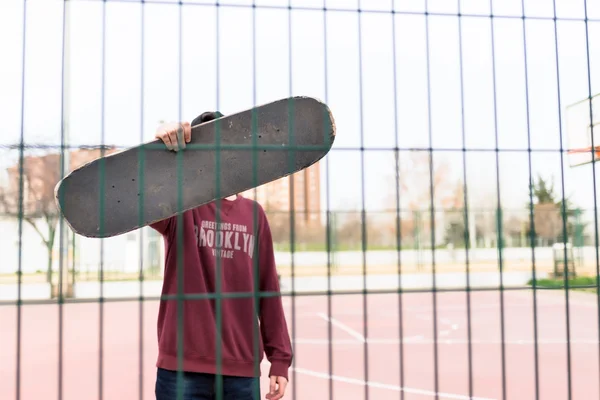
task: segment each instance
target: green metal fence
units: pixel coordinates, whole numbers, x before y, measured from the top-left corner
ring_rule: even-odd
[[[270,389],[269,368],[284,368],[289,380],[283,399],[440,398],[451,399],[600,399],[600,314],[596,163],[570,166],[568,150],[594,145],[597,114],[592,104],[577,116],[568,107],[599,92],[597,72],[600,8],[590,1],[315,1],[245,0],[203,1],[138,0],[18,1],[0,3],[0,55],[0,106],[3,122],[0,134],[0,338],[4,366],[0,368],[0,399],[155,399],[158,364],[174,366],[179,400],[196,371],[217,375],[205,388],[221,400],[233,375],[258,377],[252,391],[263,399]],[[228,115],[293,95],[319,98],[331,108],[336,125],[336,141],[330,153],[314,167],[243,194],[264,208],[270,233],[266,253],[255,253],[258,230],[245,232],[244,252],[253,254],[251,271],[227,271],[219,250],[214,270],[208,267],[199,244],[206,237],[185,235],[184,215],[174,216],[171,234],[147,227],[104,240],[75,235],[56,208],[55,186],[66,174],[88,162],[153,139],[156,126],[166,121],[191,121],[205,111],[218,110]],[[253,115],[253,147],[239,150],[259,154],[260,119]],[[275,260],[277,281],[263,277],[264,257]],[[175,335],[159,343],[175,353],[158,355],[157,338],[167,330]],[[245,321],[249,331],[238,333],[226,321]],[[206,355],[193,348],[214,341],[214,354]],[[259,226],[259,206],[252,209],[253,228]],[[203,323],[189,321],[204,306]],[[196,250],[203,261],[189,273]],[[284,346],[289,338],[294,357],[288,360]],[[215,160],[217,172],[228,167],[220,164],[220,147]],[[171,318],[175,325],[156,326],[162,318]],[[236,305],[249,298],[251,312]],[[217,202],[216,227],[224,219]],[[278,325],[265,315],[282,315]],[[201,157],[206,148],[189,147]],[[245,167],[258,175],[256,162]],[[301,150],[289,147],[291,159]],[[135,185],[145,186],[143,172]]]

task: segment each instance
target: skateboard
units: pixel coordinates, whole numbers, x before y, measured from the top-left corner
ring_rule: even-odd
[[[191,127],[191,140],[182,151],[171,151],[158,139],[96,159],[70,172],[55,187],[55,203],[73,232],[86,237],[105,238],[123,234],[207,203],[230,196],[287,176],[311,166],[325,156],[332,147],[336,134],[334,118],[328,106],[319,100],[309,97],[289,97]]]

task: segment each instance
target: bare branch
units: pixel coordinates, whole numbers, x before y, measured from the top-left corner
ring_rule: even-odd
[[[29,217],[27,217],[23,219],[23,220],[30,224],[33,228],[38,234],[46,245],[48,244],[48,240],[40,230],[37,225],[36,222]]]
[[[394,189],[389,192],[388,204],[395,204],[395,187],[400,187],[401,207],[407,207],[414,210],[420,209],[422,210],[431,207],[431,198],[433,193],[433,205],[438,208],[449,202],[455,195],[455,182],[449,179],[449,167],[447,161],[443,160],[439,161],[436,159],[431,165],[430,155],[425,152],[411,152],[403,159],[401,164],[398,168],[398,174],[399,180],[389,187]],[[393,181],[397,180],[394,173]]]

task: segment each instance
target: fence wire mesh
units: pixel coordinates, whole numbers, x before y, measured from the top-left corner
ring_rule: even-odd
[[[575,157],[567,151],[594,148],[599,115],[591,100],[600,90],[597,64],[600,59],[600,3],[583,0],[437,1],[387,0],[231,0],[212,2],[132,0],[14,0],[0,3],[0,104],[2,120],[0,139],[0,341],[2,348],[0,399],[157,399],[160,339],[162,329],[175,333],[172,353],[177,399],[187,399],[191,375],[204,357],[187,343],[214,343],[214,360],[202,364],[217,377],[206,390],[223,400],[234,369],[228,355],[243,356],[242,342],[250,341],[251,375],[261,377],[252,388],[256,398],[268,398],[270,369],[286,340],[273,341],[273,324],[261,310],[282,308],[293,352],[284,399],[589,399],[600,398],[600,319],[598,229],[595,151]],[[323,160],[290,176],[246,190],[240,195],[254,201],[250,229],[257,229],[263,210],[268,222],[268,251],[251,256],[252,271],[228,271],[218,251],[214,271],[199,266],[191,275],[185,243],[198,243],[203,237],[188,238],[183,213],[175,216],[173,237],[149,226],[109,238],[93,239],[74,233],[56,207],[54,188],[65,175],[87,163],[152,140],[157,126],[168,121],[191,121],[205,111],[217,110],[229,115],[293,95],[319,98],[331,108],[336,126],[336,142]],[[275,260],[278,290],[262,290],[264,255]],[[253,163],[242,166],[258,177],[260,119],[252,115]],[[142,151],[136,183],[142,193],[150,168]],[[209,304],[204,321],[191,326],[195,304]],[[180,202],[185,188],[182,156],[178,158],[177,187]],[[100,167],[100,210],[111,178]],[[214,225],[231,221],[217,200]],[[243,319],[252,329],[242,334],[227,322]],[[251,299],[252,316],[235,307],[239,299]],[[216,150],[215,179],[227,167]],[[157,326],[157,320],[170,313],[175,327]],[[290,162],[305,149],[290,146]],[[175,257],[175,272],[166,268],[166,260]],[[202,157],[206,148],[186,148]],[[210,287],[190,292],[206,279]],[[139,209],[149,206],[141,195]],[[245,252],[256,245],[245,241]]]

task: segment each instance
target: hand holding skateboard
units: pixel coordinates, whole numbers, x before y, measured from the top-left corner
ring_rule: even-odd
[[[194,120],[191,125],[189,122],[181,122],[179,123],[171,122],[160,124],[155,133],[155,138],[162,140],[169,150],[177,152],[186,148],[186,144],[191,141],[192,127],[201,123],[207,122],[223,116],[220,112],[204,112]]]
[[[164,123],[159,126],[156,131],[155,138],[162,140],[169,150],[176,151],[186,148],[186,143],[189,143],[191,139],[191,126],[189,122],[176,123],[170,122],[168,123]]]

